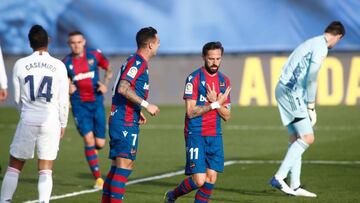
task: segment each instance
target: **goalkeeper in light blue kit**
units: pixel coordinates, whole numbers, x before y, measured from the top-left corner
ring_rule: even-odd
[[[314,141],[314,135],[312,126],[314,126],[316,122],[315,99],[317,87],[317,76],[323,59],[327,56],[328,50],[335,46],[336,43],[344,36],[345,32],[344,26],[339,21],[334,21],[326,28],[323,35],[317,36],[307,40],[300,45],[292,52],[282,70],[280,78],[275,90],[275,94],[283,125],[287,127],[289,136],[289,147],[284,159],[280,167],[270,182],[271,186],[278,189],[287,194],[297,196],[316,197],[316,194],[308,191],[301,187],[300,179],[302,154]],[[290,186],[283,180],[290,174]]]

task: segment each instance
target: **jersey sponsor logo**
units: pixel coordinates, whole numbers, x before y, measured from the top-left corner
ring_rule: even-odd
[[[94,65],[94,59],[89,59],[88,62],[89,65],[92,66]]]
[[[135,78],[136,75],[138,71],[136,67],[134,66],[130,68],[127,74],[129,77],[134,78]]]
[[[127,136],[128,132],[126,131],[122,131],[122,132],[125,138]]]
[[[94,78],[95,74],[95,72],[93,71],[89,71],[91,72],[81,73],[80,73],[74,76],[73,80],[76,81],[77,81],[89,78]]]
[[[192,94],[193,92],[193,87],[192,83],[187,83],[185,87],[185,94]]]
[[[148,90],[149,90],[149,84],[145,83],[144,82],[144,86],[143,89]]]
[[[200,99],[199,97],[200,102],[207,102],[206,96],[205,98],[203,95],[200,95]]]
[[[201,81],[201,83],[204,87],[206,83],[205,81]]]

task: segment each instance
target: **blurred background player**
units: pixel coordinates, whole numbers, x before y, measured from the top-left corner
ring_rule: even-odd
[[[7,74],[6,76],[5,66],[2,54],[1,47],[0,48],[0,102],[4,102],[7,97]]]
[[[184,180],[173,190],[166,193],[165,198],[165,203],[172,203],[179,197],[197,189],[194,202],[201,203],[210,201],[210,197],[216,181],[218,172],[223,172],[224,166],[224,158],[221,123],[221,118],[225,121],[230,120],[230,110],[231,106],[230,99],[230,81],[225,75],[218,71],[221,64],[222,57],[224,50],[220,42],[210,42],[205,44],[202,51],[202,55],[204,62],[204,66],[196,70],[187,77],[185,86],[184,97],[186,109],[185,122],[186,163],[185,170],[185,174],[190,176]]]
[[[275,91],[276,98],[283,125],[287,127],[289,136],[289,147],[284,159],[280,167],[270,182],[272,186],[287,194],[299,196],[316,197],[317,195],[302,188],[300,182],[302,155],[307,148],[314,142],[314,135],[312,126],[314,126],[316,122],[315,99],[317,87],[317,75],[323,60],[327,55],[329,49],[333,48],[340,39],[344,36],[345,32],[344,26],[339,21],[334,21],[326,28],[323,35],[317,36],[306,41],[300,45],[292,52],[283,68],[280,78]],[[286,184],[284,180],[288,175],[290,171],[290,187]]]
[[[157,115],[160,110],[156,105],[151,104],[146,101],[148,97],[149,87],[148,63],[151,58],[155,56],[160,45],[160,41],[155,28],[147,27],[139,30],[136,35],[137,49],[136,53],[130,56],[120,69],[113,88],[113,94],[111,112],[109,120],[110,150],[109,158],[113,160],[112,165],[104,184],[102,200],[103,203],[121,203],[125,193],[125,184],[134,167],[134,162],[136,157],[139,135],[139,124],[146,124],[146,119],[141,111],[143,106],[151,116]]]
[[[20,173],[27,159],[32,159],[34,156],[34,149],[37,148],[39,178],[38,182],[39,202],[43,203],[48,203],[50,198],[53,184],[52,179],[52,173],[53,161],[57,156],[60,138],[64,136],[64,131],[67,124],[69,103],[69,98],[68,94],[69,88],[68,80],[66,70],[64,64],[59,60],[49,55],[48,50],[48,36],[46,31],[39,25],[34,25],[30,30],[28,36],[31,46],[34,51],[31,55],[20,59],[15,63],[13,71],[14,96],[21,113],[20,118],[10,149],[10,161],[9,166],[3,180],[1,191],[0,203],[10,202],[16,189]]]
[[[2,54],[1,47],[0,48],[0,102],[4,102],[6,100],[7,96],[7,77],[5,69],[5,66]],[[2,170],[1,164],[0,167],[0,174]]]
[[[85,48],[86,42],[83,34],[79,31],[73,31],[68,34],[68,44],[71,49],[71,53],[64,58],[63,61],[65,63],[70,81],[70,98],[73,114],[77,128],[84,141],[85,149],[85,155],[90,168],[95,180],[94,188],[102,189],[103,183],[104,182],[101,176],[101,172],[99,167],[98,154],[97,150],[103,148],[105,144],[105,138],[106,120],[104,104],[104,95],[107,91],[107,87],[112,77],[112,71],[109,62],[106,57],[102,54],[100,50]],[[100,82],[99,67],[105,70],[104,81]]]

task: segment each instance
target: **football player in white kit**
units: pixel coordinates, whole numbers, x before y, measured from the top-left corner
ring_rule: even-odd
[[[30,30],[28,36],[31,46],[34,51],[31,55],[20,59],[15,63],[13,71],[14,97],[20,112],[20,118],[10,149],[10,162],[2,183],[0,203],[10,202],[16,189],[19,175],[27,159],[33,159],[35,146],[37,147],[39,178],[38,182],[39,202],[44,203],[49,202],[52,189],[52,172],[53,162],[56,158],[59,146],[60,138],[64,136],[64,131],[67,124],[69,104],[69,86],[66,69],[63,63],[59,60],[49,55],[48,50],[48,36],[46,31],[39,25],[34,25]]]

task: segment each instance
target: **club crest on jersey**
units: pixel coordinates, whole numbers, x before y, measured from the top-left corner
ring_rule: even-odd
[[[207,102],[206,96],[205,98],[203,95],[200,95],[200,99],[199,97],[200,102]]]
[[[90,59],[89,58],[88,63],[90,66],[94,65],[94,59]]]
[[[134,78],[135,78],[136,75],[138,71],[136,67],[134,66],[130,68],[127,74],[129,77]]]
[[[122,132],[125,138],[127,136],[128,132],[126,131],[122,131]]]
[[[192,82],[191,84],[190,82],[186,84],[185,89],[185,94],[192,94],[193,92],[193,87]]]

